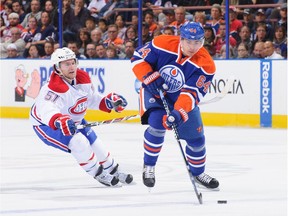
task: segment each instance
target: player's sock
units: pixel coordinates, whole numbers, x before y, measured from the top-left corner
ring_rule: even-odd
[[[133,176],[131,174],[127,174],[120,171],[122,170],[119,170],[119,164],[116,164],[116,165],[110,173],[112,175],[113,175],[118,178],[120,182],[126,184],[130,184],[133,180]]]
[[[144,165],[142,179],[143,177],[143,182],[145,186],[150,187],[154,187],[155,183],[155,166]]]
[[[217,180],[214,178],[208,175],[208,174],[203,173],[197,176],[195,176],[195,179],[198,184],[202,185],[207,188],[212,189],[218,188],[219,184],[218,180]]]

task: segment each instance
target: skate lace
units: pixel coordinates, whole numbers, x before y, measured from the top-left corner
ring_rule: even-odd
[[[155,167],[153,166],[146,166],[144,172],[145,178],[155,178]]]
[[[210,182],[212,179],[213,178],[208,175],[204,173],[203,173],[198,176],[197,177],[199,181],[207,183],[211,183]]]

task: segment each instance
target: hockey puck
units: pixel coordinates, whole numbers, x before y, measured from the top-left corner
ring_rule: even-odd
[[[227,200],[218,200],[217,203],[220,204],[227,204]]]

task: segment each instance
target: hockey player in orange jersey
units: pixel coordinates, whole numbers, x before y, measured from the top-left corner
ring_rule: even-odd
[[[149,43],[136,49],[131,60],[133,71],[136,76],[142,83],[140,90],[140,111],[142,124],[149,124],[144,133],[144,157],[143,180],[144,185],[148,187],[154,187],[156,179],[155,176],[155,167],[164,142],[166,129],[171,129],[172,125],[176,125],[180,139],[184,140],[186,144],[185,152],[190,171],[198,184],[210,189],[214,189],[219,187],[219,182],[214,178],[205,173],[206,151],[204,129],[198,104],[204,97],[212,80],[216,70],[215,65],[211,57],[203,46],[204,40],[204,30],[200,23],[193,22],[186,22],[180,29],[180,36],[161,35],[155,38]],[[165,91],[165,97],[172,113],[168,117],[161,99],[159,96],[159,89]]]

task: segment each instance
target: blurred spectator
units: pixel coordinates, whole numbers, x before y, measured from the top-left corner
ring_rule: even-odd
[[[17,0],[13,0],[12,3],[12,8],[13,12],[17,13],[19,16],[19,23],[23,23],[22,22],[24,19],[26,15],[25,11],[24,11],[22,3],[21,2],[23,1]]]
[[[220,49],[221,51],[222,46],[226,44],[226,27],[225,23],[221,23],[219,29],[219,34],[217,34],[215,38],[215,42],[216,56],[221,56]],[[235,47],[237,43],[235,39],[230,35],[229,36],[229,42],[230,46],[234,49],[234,47]]]
[[[1,40],[6,41],[11,38],[11,28],[15,27],[19,29],[22,33],[23,28],[24,29],[22,25],[19,24],[19,15],[17,13],[13,12],[8,15],[9,25],[5,27],[2,33],[2,37],[3,39]]]
[[[240,39],[239,34],[237,33],[239,33],[242,26],[242,22],[241,21],[237,19],[237,11],[235,7],[231,6],[230,5],[229,12],[230,29],[230,35],[233,36],[236,41],[239,41]]]
[[[216,53],[215,46],[214,41],[215,43],[215,38],[214,31],[212,27],[213,26],[204,26],[204,38],[205,38],[203,46],[209,53],[212,57],[214,57]]]
[[[72,33],[73,31],[76,35],[78,31],[78,30],[83,27],[85,26],[85,22],[90,16],[90,11],[85,7],[84,0],[75,0],[74,2],[74,6],[73,10],[74,12],[72,16],[72,20],[71,21],[72,27],[70,26]]]
[[[274,47],[276,52],[281,55],[285,58],[287,58],[287,32],[286,32],[284,27],[282,26],[277,26],[275,29],[274,37],[273,42]]]
[[[286,29],[284,30],[287,31],[287,3],[283,3],[280,8],[280,12],[278,13],[280,13],[280,17],[281,17],[279,21],[278,20],[278,25],[281,26],[282,26]]]
[[[248,44],[242,43],[240,43],[237,48],[237,58],[240,59],[245,59],[249,58],[250,54],[249,56],[249,49],[247,45]]]
[[[261,59],[265,57],[264,50],[264,42],[260,41],[255,43],[253,51],[251,56],[252,58],[256,58],[260,59],[259,58]]]
[[[153,13],[152,10],[148,10],[144,12],[144,22],[148,24],[149,28],[149,34],[152,35],[153,35],[154,32],[158,27],[157,23],[155,22],[155,18]]]
[[[180,6],[180,7],[175,8],[174,13],[175,11],[175,18],[176,20],[169,25],[175,26],[175,28],[178,36],[179,34],[180,26],[186,22],[187,20],[185,18],[186,11],[184,7]]]
[[[44,11],[48,12],[50,19],[50,24],[56,28],[57,30],[58,28],[58,14],[57,7],[55,7],[54,2],[53,0],[45,0],[45,2]]]
[[[95,29],[91,31],[91,35],[90,36],[91,40],[94,44],[98,44],[103,42],[102,39],[102,34],[103,34],[101,30],[99,30],[101,29],[97,27],[96,29],[95,27]]]
[[[57,42],[55,42],[53,47],[54,49],[55,50],[59,48],[60,48],[60,44]]]
[[[74,17],[74,12],[71,5],[71,0],[63,0],[62,4],[63,4],[62,10],[63,18],[63,38],[65,42],[76,40],[76,35],[74,32],[73,24],[72,19],[73,21],[72,17]]]
[[[118,33],[117,37],[122,39],[123,41],[125,38],[125,33],[127,29],[126,24],[124,18],[124,16],[120,14],[119,14],[116,16],[115,23],[118,27]]]
[[[264,43],[264,47],[265,59],[284,59],[284,57],[277,53],[276,52],[273,44],[272,41],[267,41]]]
[[[23,54],[23,57],[26,58],[31,59],[29,58],[36,59],[42,58],[41,57],[41,55],[43,52],[39,46],[35,44],[31,44],[28,48],[26,48]]]
[[[163,28],[162,33],[162,34],[167,35],[175,35],[175,33],[174,28],[170,26],[167,26]]]
[[[247,8],[245,10],[244,8],[243,14],[243,18],[242,22],[243,26],[248,26],[251,32],[251,29],[253,29],[253,24],[254,26],[253,19],[253,15],[251,11],[251,9]]]
[[[135,48],[135,44],[134,41],[130,40],[129,40],[125,42],[125,57],[123,58],[127,59],[131,59],[135,50],[136,46]]]
[[[116,50],[115,46],[111,46],[111,45],[107,47],[106,50],[106,58],[109,59],[119,59],[119,57],[117,53],[117,48]]]
[[[90,12],[91,16],[93,16],[93,17],[98,19],[99,21],[99,15],[98,15],[100,11],[106,4],[106,0],[91,0],[87,8]]]
[[[31,42],[32,42],[38,26],[37,25],[37,21],[36,17],[32,16],[28,18],[28,24],[26,28],[22,31],[21,37],[23,38],[26,43]]]
[[[205,27],[206,21],[206,16],[204,12],[200,11],[196,11],[194,15],[194,21],[197,22],[201,23],[203,27],[204,25]]]
[[[168,10],[164,10],[163,12],[165,15],[165,19],[163,25],[163,26],[167,26],[168,24],[168,26],[176,20],[175,15],[175,14],[174,10],[170,9]]]
[[[149,25],[145,23],[145,24],[142,25],[142,44],[145,44],[151,41],[152,41],[153,37],[153,36],[150,35],[149,30]]]
[[[128,41],[131,40],[135,42],[136,46],[138,45],[138,33],[135,26],[133,25],[129,25],[131,26],[128,26],[126,31],[125,33],[125,37],[124,41]]]
[[[218,34],[218,30],[221,22],[225,22],[222,19],[222,10],[220,5],[218,4],[213,4],[211,10],[210,15],[211,13],[210,17],[211,15],[211,20],[209,20],[206,22],[206,26],[207,25],[213,26],[212,27],[214,31],[214,35]]]
[[[77,42],[79,50],[79,51],[81,54],[85,54],[85,51],[86,45],[92,41],[90,37],[90,34],[88,30],[86,29],[88,28],[80,28],[78,33],[77,36]]]
[[[40,24],[37,28],[34,34],[34,36],[32,42],[28,42],[26,46],[30,46],[30,43],[40,45],[44,50],[44,44],[46,40],[46,38],[50,37],[55,41],[56,38],[57,40],[55,28],[51,23],[50,18],[48,12],[44,11],[41,14],[41,20]]]
[[[134,14],[132,15],[131,24],[135,26],[137,30],[138,24],[138,16]]]
[[[47,40],[46,42],[45,40],[44,47],[44,56],[41,57],[45,59],[50,59],[52,54],[54,51],[54,44],[53,40]]]
[[[3,2],[4,4],[4,10],[3,8],[0,12],[0,16],[3,17],[4,21],[6,27],[7,26],[9,25],[9,21],[8,18],[9,14],[13,12],[12,5],[12,3],[10,2],[6,2],[8,1],[1,0],[1,5],[2,3],[2,1],[5,1]]]
[[[112,24],[108,26],[108,37],[103,43],[104,46],[107,47],[113,45],[111,46],[115,46],[116,49],[120,51],[123,47],[123,44],[124,42],[121,38],[117,37],[118,33],[118,26],[116,24]]]
[[[94,17],[91,16],[87,18],[85,22],[85,26],[84,27],[89,31],[87,32],[91,33],[91,31],[95,29],[97,25],[96,26],[96,21]]]
[[[7,50],[7,58],[20,58],[20,57],[19,53],[15,44],[12,43],[8,45]]]
[[[71,41],[67,43],[67,47],[72,50],[75,54],[77,59],[86,59],[86,56],[80,53],[79,51],[79,47],[78,43],[74,41]]]
[[[102,44],[98,44],[97,43],[96,48],[97,59],[105,59],[106,57],[106,49],[104,45]]]
[[[108,37],[108,30],[107,32],[108,28],[108,24],[107,20],[103,19],[100,19],[98,25],[98,26],[102,32],[102,40],[105,41]]]
[[[38,23],[41,17],[40,2],[39,0],[31,0],[30,9],[31,7],[31,12],[26,14],[25,18],[24,19],[21,24],[24,28],[26,28],[28,24],[29,17],[34,16],[37,20]]]
[[[26,45],[25,41],[21,38],[21,31],[20,29],[16,27],[13,27],[10,29],[11,33],[11,38],[4,42],[5,43],[0,43],[0,47],[1,55],[2,58],[6,58],[7,56],[7,49],[8,45],[13,44],[17,47],[17,50],[21,56],[22,56],[25,49],[25,45]]]
[[[255,39],[257,35],[257,27],[264,24],[266,26],[265,29],[265,39],[267,39],[272,40],[273,36],[273,32],[271,24],[267,22],[265,14],[265,11],[262,9],[258,9],[256,13],[255,19],[254,22],[254,26],[251,32],[254,40],[256,40]]]
[[[255,43],[261,41],[261,42],[265,42],[266,40],[266,25],[263,23],[259,23],[256,29],[256,33],[255,38],[252,42],[252,47],[254,47]]]
[[[85,51],[85,55],[87,58],[88,59],[95,59],[97,58],[96,51],[96,45],[93,43],[88,43],[86,46]]]
[[[125,2],[124,0],[108,0],[105,6],[100,10],[99,14],[98,14],[100,18],[104,18],[105,19],[111,23],[115,20],[115,8],[124,8],[126,7]],[[116,13],[119,14],[123,14],[125,17],[125,13]]]
[[[155,30],[152,37],[154,38],[160,35],[162,35],[162,31],[158,29],[156,30]]]
[[[249,54],[251,54],[252,50],[252,42],[250,38],[251,37],[251,33],[249,27],[247,26],[242,26],[242,28],[241,28],[239,33],[240,39],[237,43],[239,45],[240,43],[244,43],[248,46]]]
[[[0,16],[0,43],[4,42],[4,38],[1,36],[3,36],[3,32],[6,27],[4,20],[2,16]]]
[[[221,59],[226,59],[226,44],[224,44],[221,48],[219,52],[219,54],[220,55],[216,56],[216,58]],[[232,46],[229,46],[229,54],[228,58],[230,59],[233,59],[235,57],[234,54],[234,50]]]
[[[65,13],[63,17],[63,38],[66,43],[70,41],[74,41],[76,40],[79,29],[85,26],[85,21],[89,18],[90,14],[89,10],[84,6],[84,0],[75,0],[74,3],[74,9],[71,4],[71,0],[63,0],[63,9]]]

